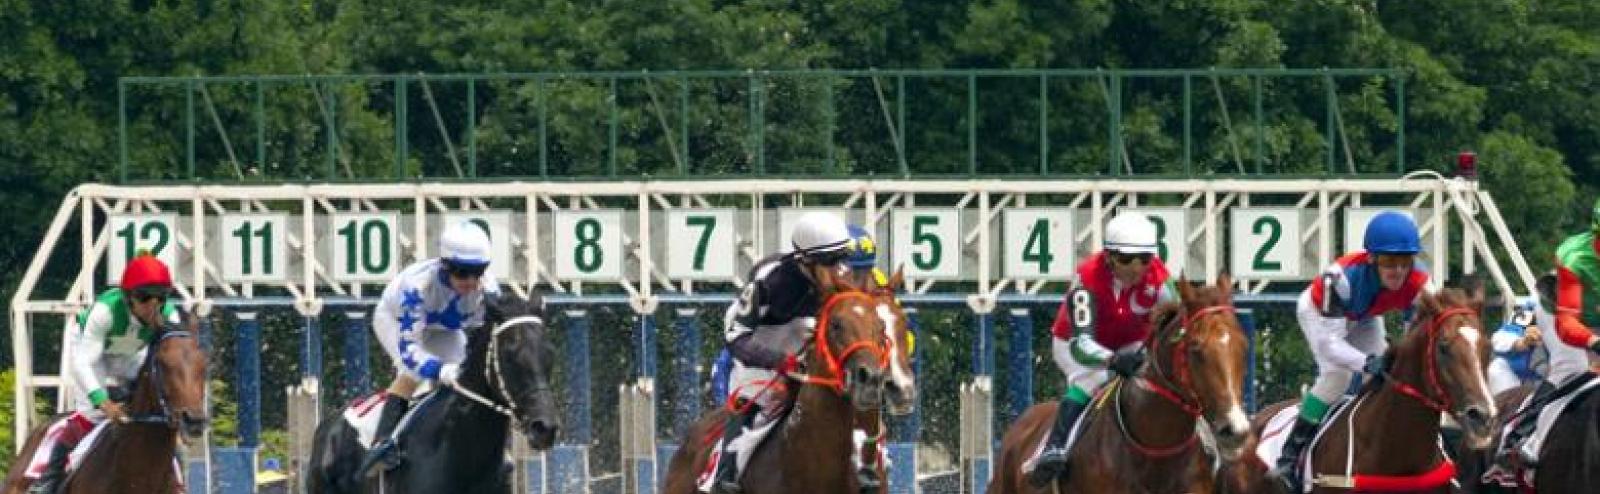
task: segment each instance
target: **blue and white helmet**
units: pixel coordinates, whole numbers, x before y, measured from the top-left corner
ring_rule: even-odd
[[[877,245],[870,232],[861,226],[852,224],[848,226],[851,239],[851,251],[845,262],[851,269],[870,269],[876,267],[877,261]]]
[[[1533,297],[1520,297],[1513,307],[1513,313],[1511,317],[1511,323],[1523,326],[1529,326],[1535,324],[1536,316],[1538,309],[1537,299]]]
[[[474,271],[479,273],[491,263],[491,243],[488,234],[478,225],[470,221],[461,221],[446,228],[440,239],[440,258],[446,268],[455,271]]]

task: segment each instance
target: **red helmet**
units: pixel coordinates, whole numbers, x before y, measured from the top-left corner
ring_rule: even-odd
[[[173,285],[171,274],[167,266],[154,255],[144,253],[137,256],[126,265],[121,278],[120,286],[123,291],[130,293],[139,289],[148,287],[163,291],[170,290]]]

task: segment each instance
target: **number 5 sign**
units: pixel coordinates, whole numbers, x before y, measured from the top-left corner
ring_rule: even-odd
[[[903,268],[909,277],[928,279],[950,279],[959,277],[962,260],[961,224],[959,209],[897,209],[892,212],[892,247],[893,261],[891,268]]]

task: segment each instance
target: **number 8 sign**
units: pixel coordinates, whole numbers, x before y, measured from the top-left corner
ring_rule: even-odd
[[[615,281],[622,279],[622,266],[626,258],[622,245],[622,212],[611,210],[564,210],[553,214],[554,254],[556,277],[567,280]]]

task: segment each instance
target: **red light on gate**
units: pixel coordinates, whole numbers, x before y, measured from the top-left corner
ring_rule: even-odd
[[[1458,154],[1456,176],[1472,180],[1476,180],[1476,156],[1474,152],[1468,151],[1463,151]]]

